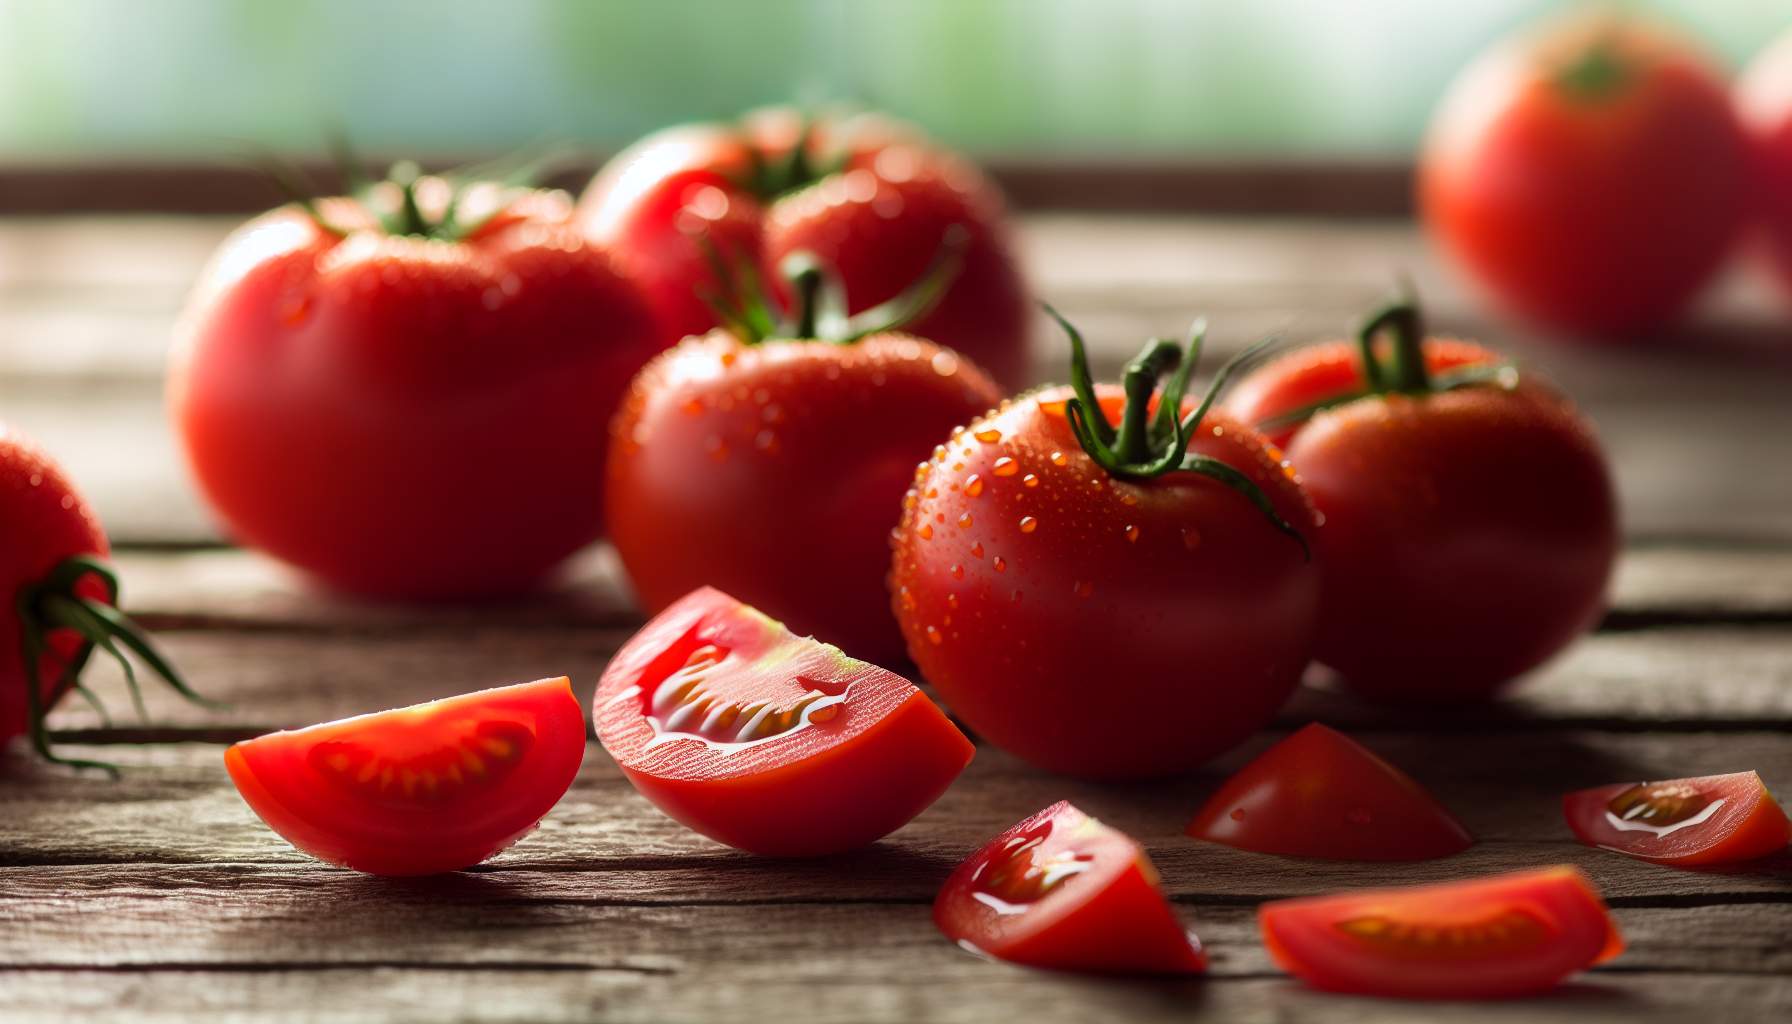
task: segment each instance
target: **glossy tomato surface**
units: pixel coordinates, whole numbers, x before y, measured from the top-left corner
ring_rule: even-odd
[[[1244,495],[1210,478],[1181,471],[1143,481],[1113,477],[1082,450],[1065,417],[1066,388],[1019,397],[952,436],[919,471],[897,532],[890,579],[894,607],[912,657],[952,712],[989,741],[1048,770],[1095,778],[1147,777],[1185,771],[1239,743],[1271,719],[1296,685],[1310,655],[1319,597],[1319,568]],[[1245,475],[1266,493],[1281,517],[1310,535],[1313,512],[1280,454],[1253,429],[1215,413],[1196,428],[1189,451],[1215,457]],[[1101,401],[1117,413],[1119,390],[1106,386]]]
[[[1366,995],[1440,999],[1499,998],[1541,993],[1557,986],[1570,975],[1619,955],[1624,945],[1598,893],[1576,868],[1562,866],[1465,881],[1269,902],[1258,910],[1265,945],[1278,965],[1316,988]]]
[[[1138,843],[1061,800],[1009,829],[962,863],[949,878],[934,903],[934,922],[947,937],[973,952],[1035,967],[1099,972],[1193,974],[1205,971],[1206,958],[1197,939],[1183,928],[1161,890],[1156,870]]]
[[[304,213],[286,207],[252,221],[226,240],[188,303],[170,367],[169,398],[176,431],[201,492],[233,537],[295,566],[330,586],[363,594],[409,598],[469,597],[526,589],[601,532],[602,473],[608,421],[631,377],[661,346],[646,303],[599,249],[566,224],[570,203],[554,194],[528,192],[460,239],[387,234],[360,203],[326,200],[323,207],[347,234],[331,234]]]
[[[241,796],[270,827],[298,849],[329,863],[379,875],[408,876],[454,871],[480,863],[527,835],[562,797],[576,776],[585,748],[584,718],[565,677],[487,690],[428,703],[267,735],[230,746],[224,761]]]
[[[1782,35],[1751,62],[1738,87],[1737,105],[1750,136],[1756,160],[1758,201],[1753,211],[1767,255],[1787,296],[1792,297],[1792,30]]]
[[[890,534],[917,463],[954,427],[982,414],[1001,400],[997,387],[982,371],[948,350],[910,336],[883,333],[848,344],[777,340],[749,345],[721,331],[683,343],[662,355],[636,378],[614,423],[606,487],[608,528],[640,602],[653,613],[700,586],[713,585],[806,633],[884,665],[900,661],[903,649],[885,588]]]
[[[1746,146],[1723,81],[1683,37],[1602,11],[1594,16],[1555,23],[1501,45],[1465,70],[1440,104],[1420,158],[1419,199],[1426,224],[1453,256],[1505,307],[1540,324],[1573,334],[1610,337],[1646,334],[1672,322],[1719,267],[1742,228],[1751,184]]]
[[[866,846],[906,823],[935,800],[970,761],[975,749],[930,700],[906,680],[821,642],[794,636],[778,622],[714,589],[704,587],[666,609],[625,645],[607,667],[596,692],[593,712],[599,739],[638,790],[668,815],[705,836],[749,852],[774,856],[818,856]]]
[[[1193,837],[1260,853],[1354,861],[1411,861],[1451,856],[1467,848],[1473,841],[1466,829],[1431,794],[1400,770],[1347,736],[1315,722],[1271,747],[1234,774],[1202,807],[1186,830]]]
[[[1687,867],[1736,863],[1760,858],[1784,850],[1792,839],[1792,824],[1755,771],[1654,782],[1613,784],[1574,792],[1564,797],[1564,814],[1575,835],[1585,843],[1654,862]]]
[[[800,167],[790,168],[789,155],[803,137],[803,119],[789,109],[754,114],[736,124],[680,126],[649,136],[619,155],[598,174],[580,202],[579,220],[590,239],[617,251],[654,306],[666,342],[707,331],[718,323],[699,295],[717,285],[699,238],[707,233],[719,251],[771,270],[792,252],[809,251],[840,272],[852,313],[889,301],[924,275],[954,225],[966,233],[958,272],[936,305],[905,328],[968,355],[1008,388],[1027,379],[1028,335],[1032,314],[997,188],[971,163],[928,142],[915,129],[876,115],[811,118]]]

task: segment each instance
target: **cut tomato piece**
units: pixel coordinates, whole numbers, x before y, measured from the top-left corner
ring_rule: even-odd
[[[1278,965],[1315,987],[1341,992],[1415,998],[1494,998],[1531,994],[1551,989],[1571,974],[1619,955],[1624,945],[1599,894],[1581,872],[1569,865],[1466,881],[1270,902],[1259,908],[1259,922],[1267,948]]]
[[[1186,830],[1190,836],[1255,852],[1339,860],[1374,861],[1410,861],[1450,856],[1467,848],[1473,841],[1466,829],[1422,787],[1397,768],[1343,734],[1314,722],[1264,752],[1237,772],[1206,802]]]
[[[561,677],[482,691],[428,703],[266,735],[228,747],[224,760],[239,793],[272,829],[302,851],[330,863],[380,875],[424,875],[470,867],[499,852],[530,832],[567,791],[581,764],[586,744],[582,712],[566,678]]]
[[[1685,866],[1725,864],[1756,859],[1783,850],[1792,840],[1792,824],[1756,772],[1747,772],[1655,782],[1610,785],[1573,792],[1564,798],[1564,813],[1571,828],[1581,842],[1657,863]]]
[[[816,856],[868,845],[907,822],[936,799],[970,762],[975,748],[932,702],[906,679],[811,638],[796,637],[775,620],[715,589],[703,587],[674,603],[637,633],[611,661],[598,686],[593,709],[598,738],[638,790],[668,815],[712,839],[749,852],[775,856]]]
[[[1197,939],[1183,928],[1161,890],[1154,867],[1138,842],[1062,801],[1043,810],[998,836],[959,866],[945,884],[934,904],[934,921],[944,934],[973,952],[1036,967],[1118,973],[1200,973],[1207,963]]]

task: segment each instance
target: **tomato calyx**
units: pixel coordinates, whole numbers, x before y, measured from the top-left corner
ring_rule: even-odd
[[[745,147],[748,164],[745,173],[734,177],[735,184],[763,202],[798,191],[845,169],[850,156],[849,146],[833,145],[824,156],[818,157],[812,150],[817,120],[813,113],[802,112],[795,139],[787,151],[777,152],[761,144],[749,142]]]
[[[100,700],[79,678],[94,648],[111,656],[120,666],[139,717],[147,718],[135,669],[124,653],[127,649],[184,698],[205,707],[219,706],[194,692],[175,668],[156,650],[139,626],[115,607],[120,589],[117,577],[109,565],[94,556],[80,555],[65,559],[40,582],[20,589],[14,606],[20,626],[21,654],[25,671],[30,740],[35,751],[47,762],[75,768],[93,768],[117,778],[120,771],[110,763],[59,756],[51,750],[45,720],[54,697],[73,689],[110,725],[111,719]],[[47,635],[56,630],[70,630],[82,639],[79,648],[65,663],[53,688],[47,696],[37,676],[50,648]],[[76,589],[87,578],[97,578],[107,591],[104,602],[83,596]]]

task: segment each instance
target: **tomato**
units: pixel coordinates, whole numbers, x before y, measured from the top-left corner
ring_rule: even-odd
[[[291,564],[330,586],[367,595],[407,598],[469,597],[524,590],[601,532],[601,472],[609,420],[630,377],[661,347],[647,305],[602,252],[566,224],[571,205],[561,194],[473,186],[456,202],[442,179],[404,179],[358,197],[283,208],[252,221],[223,244],[184,312],[170,369],[169,398],[176,431],[203,494],[234,538]]]
[[[95,648],[117,660],[135,699],[138,684],[135,670],[123,654],[128,650],[184,697],[202,703],[136,624],[117,610],[119,580],[106,561],[110,548],[98,518],[57,463],[32,441],[0,422],[0,622],[0,746],[19,736],[28,736],[38,754],[50,762],[117,772],[109,764],[59,757],[50,750],[44,717],[70,690],[81,689],[80,675]]]
[[[1742,227],[1750,182],[1745,142],[1722,80],[1682,38],[1604,11],[1590,18],[1561,22],[1498,46],[1462,73],[1439,105],[1419,160],[1418,198],[1426,224],[1436,237],[1500,304],[1537,323],[1582,336],[1626,336],[1657,330],[1681,312],[1722,263]]]
[[[404,876],[432,874],[473,867],[526,836],[568,790],[583,760],[585,737],[582,713],[565,677],[486,690],[437,701],[266,735],[230,746],[224,761],[239,794],[269,827],[301,851],[332,864],[378,875]]]
[[[671,606],[639,631],[609,663],[597,688],[593,712],[598,738],[636,788],[665,813],[703,835],[748,852],[771,856],[818,856],[864,847],[906,823],[935,800],[970,762],[975,749],[930,700],[906,680],[879,667],[853,659],[836,647],[793,635],[776,621],[712,588],[702,588]]]
[[[1657,863],[1688,867],[1736,863],[1760,858],[1784,850],[1792,839],[1792,824],[1755,771],[1654,782],[1613,784],[1569,793],[1562,804],[1569,826],[1581,842]]]
[[[1417,306],[1399,301],[1367,320],[1353,353],[1342,341],[1288,354],[1257,369],[1223,407],[1248,422],[1283,423],[1312,411],[1295,403],[1333,402],[1303,419],[1287,451],[1323,521],[1313,540],[1324,574],[1324,598],[1315,656],[1361,694],[1420,703],[1485,699],[1514,678],[1549,659],[1598,620],[1619,544],[1615,498],[1606,459],[1589,425],[1556,389],[1467,343],[1425,338]],[[1394,334],[1392,352],[1373,344],[1384,328]],[[1373,366],[1373,386],[1362,381],[1364,365]]]
[[[1468,848],[1473,841],[1468,832],[1434,797],[1404,773],[1347,736],[1314,722],[1273,746],[1234,774],[1203,806],[1186,830],[1193,837],[1261,853],[1355,861],[1411,861],[1451,856]]]
[[[1160,888],[1157,872],[1143,849],[1132,838],[1091,818],[1062,800],[1010,828],[963,862],[948,879],[934,903],[934,922],[947,937],[973,952],[1036,967],[1116,973],[1198,974],[1206,970],[1206,958],[1195,936],[1183,928]]]
[[[910,326],[914,332],[971,357],[1009,388],[1027,379],[1028,334],[1032,313],[1010,240],[1000,192],[973,164],[926,141],[913,128],[876,115],[805,117],[790,109],[759,111],[737,124],[685,125],[648,136],[618,156],[599,172],[580,202],[579,220],[589,238],[618,252],[632,277],[643,285],[668,343],[719,325],[700,295],[717,284],[699,240],[706,233],[718,249],[774,268],[794,252],[809,251],[840,272],[854,313],[890,300],[922,274],[948,230],[956,225],[968,235],[961,270],[936,306]]]
[[[798,318],[764,337],[752,326],[770,314],[731,316],[731,328],[687,340],[653,361],[633,382],[615,421],[607,468],[607,523],[639,601],[656,612],[703,584],[722,588],[803,632],[885,665],[902,657],[902,639],[890,614],[884,580],[889,558],[889,533],[915,465],[948,430],[992,408],[1002,397],[996,385],[968,360],[921,338],[880,329],[888,320],[818,323],[816,308],[839,304],[813,272],[805,272]]]
[[[1279,966],[1317,988],[1367,995],[1443,999],[1512,997],[1546,992],[1577,971],[1611,960],[1624,946],[1599,894],[1577,868],[1559,866],[1465,881],[1276,901],[1260,906],[1259,922],[1268,951]]]
[[[1752,62],[1738,86],[1737,105],[1749,133],[1758,168],[1758,203],[1755,212],[1767,254],[1788,296],[1792,296],[1792,31],[1784,33]]]
[[[1241,422],[1181,402],[1188,364],[1153,401],[1154,381],[1182,358],[1175,344],[1155,341],[1128,369],[1124,390],[1093,387],[1078,338],[1072,330],[1074,385],[1023,395],[951,436],[918,471],[896,534],[890,582],[895,611],[914,661],[955,714],[989,741],[1048,770],[1094,778],[1146,777],[1185,771],[1240,742],[1271,720],[1309,661],[1321,582],[1300,538],[1313,530],[1312,512],[1279,451]]]

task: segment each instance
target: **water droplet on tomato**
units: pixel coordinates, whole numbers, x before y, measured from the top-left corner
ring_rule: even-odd
[[[910,588],[906,586],[901,586],[898,591],[898,599],[904,610],[913,611],[917,603]]]
[[[1136,543],[1140,535],[1140,529],[1135,525],[1127,525],[1124,530],[1127,541]]]
[[[955,579],[962,580],[964,576],[964,567],[960,564],[956,564],[951,565],[949,571],[951,576]]]
[[[1186,550],[1194,551],[1200,546],[1202,539],[1200,531],[1194,527],[1184,527],[1181,531],[1182,541]]]
[[[984,485],[980,476],[975,473],[969,476],[964,485],[964,491],[967,496],[975,498],[981,495]]]
[[[28,486],[35,487],[41,486],[43,479],[43,475],[39,472],[33,472],[28,479]]]
[[[942,644],[943,638],[939,631],[936,627],[930,625],[925,628],[925,633],[930,643],[936,646]]]
[[[1038,523],[1036,518],[1032,516],[1022,516],[1017,524],[1022,533],[1032,533],[1037,529]]]
[[[1004,559],[1000,556],[996,556],[992,561],[992,565],[997,573],[1005,571],[1006,563]]]
[[[1033,488],[1039,486],[1039,479],[1034,473],[1028,473],[1022,478],[1023,485],[1029,488]]]
[[[923,523],[917,527],[916,533],[922,540],[928,540],[932,538],[934,532],[931,524]]]
[[[1069,460],[1065,453],[1061,451],[1054,450],[1050,453],[1049,458],[1053,465],[1062,467],[1067,465]]]
[[[973,523],[973,516],[968,512],[964,512],[957,518],[957,525],[961,528],[969,528]]]
[[[984,553],[983,545],[979,542],[974,542],[970,550],[971,556],[978,558],[982,558]]]
[[[1018,465],[1014,459],[1010,457],[1004,456],[997,459],[992,466],[992,473],[999,477],[1007,477],[1015,475],[1019,469]]]
[[[954,375],[958,368],[958,359],[952,352],[942,351],[935,354],[930,361],[930,366],[935,373],[943,377],[949,377]]]
[[[989,428],[975,432],[974,436],[978,441],[987,444],[993,444],[999,442],[1002,436],[1000,430],[993,428]]]

